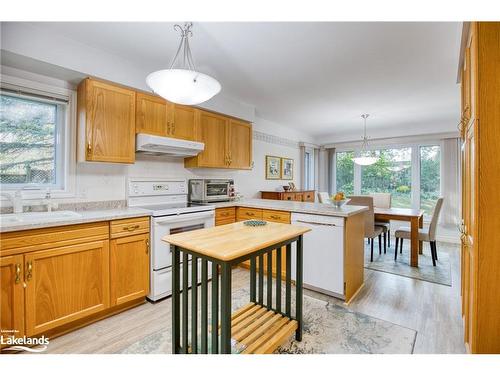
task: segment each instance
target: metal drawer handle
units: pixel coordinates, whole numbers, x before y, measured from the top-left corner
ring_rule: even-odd
[[[135,225],[123,227],[123,230],[132,231],[133,231],[139,228],[141,226],[138,224]]]
[[[270,218],[277,220],[281,219],[281,217],[276,215],[271,215]]]
[[[32,262],[30,261],[31,262],[27,262],[27,268],[26,281],[30,281],[32,278]]]
[[[255,213],[251,212],[247,212],[246,215],[249,216],[255,216]]]
[[[146,254],[149,254],[150,246],[150,244],[149,239],[146,239]]]
[[[225,213],[221,213],[221,216],[225,216],[223,217],[228,216],[229,216],[229,213],[227,212],[223,212]]]
[[[326,223],[313,222],[300,220],[296,220],[296,222],[302,223],[315,225],[330,226],[337,226],[336,224]]]
[[[15,284],[16,284],[20,283],[21,279],[21,264],[17,263],[15,266]]]

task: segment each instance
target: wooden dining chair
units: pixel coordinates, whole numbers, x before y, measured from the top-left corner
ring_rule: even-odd
[[[373,249],[374,243],[373,239],[378,237],[379,247],[379,254],[383,253],[382,252],[382,238],[383,228],[375,225],[374,214],[373,197],[369,196],[351,196],[347,198],[351,200],[345,204],[350,205],[364,206],[368,207],[368,211],[365,211],[365,230],[364,237],[370,239],[371,245],[371,254],[370,261],[373,262]]]
[[[391,208],[392,202],[392,193],[372,193],[371,196],[373,197],[374,207],[387,209]],[[390,239],[390,220],[376,220],[374,224],[384,228],[383,234],[384,236],[384,243],[386,243],[389,248],[391,246]]]
[[[418,238],[419,241],[425,241],[430,243],[433,266],[436,266],[436,262],[438,259],[437,255],[436,238],[436,233],[437,225],[441,209],[443,204],[444,198],[440,197],[436,202],[431,220],[428,226],[423,228],[419,229]],[[411,235],[411,231],[410,227],[404,227],[398,228],[395,233],[396,241],[395,251],[395,255],[394,259],[397,261],[398,243],[400,247],[400,253],[402,253],[403,243],[403,239],[410,239]]]

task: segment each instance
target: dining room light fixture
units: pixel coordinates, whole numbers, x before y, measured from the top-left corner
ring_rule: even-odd
[[[361,116],[364,121],[364,134],[362,138],[362,145],[361,150],[359,156],[353,158],[354,163],[363,166],[371,165],[377,162],[379,158],[375,156],[374,152],[368,150],[368,139],[366,131],[366,120],[370,114],[362,114]]]
[[[193,35],[191,31],[193,24],[189,22],[182,27],[178,24],[174,25],[174,29],[180,32],[181,36],[181,40],[175,55],[168,69],[161,70],[150,73],[146,78],[146,83],[155,93],[169,101],[174,103],[186,105],[194,105],[202,103],[208,100],[220,92],[221,86],[217,80],[210,76],[197,71],[193,60],[189,44],[189,38]],[[182,65],[176,69],[176,64],[177,60],[182,61]],[[182,57],[179,56],[182,50]]]

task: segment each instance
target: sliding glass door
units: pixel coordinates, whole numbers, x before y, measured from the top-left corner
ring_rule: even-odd
[[[411,192],[412,191],[411,176],[411,148],[406,147],[404,148],[396,148],[376,150],[376,154],[379,158],[375,164],[361,167],[361,194],[366,195],[379,192],[392,193],[392,207],[409,208],[412,206]]]
[[[352,160],[358,150],[340,150],[335,153],[333,189],[331,193],[342,191],[349,195],[361,194],[366,195],[378,192],[388,192],[392,194],[392,206],[399,208],[421,208],[427,217],[431,214],[437,199],[441,194],[441,150],[438,144],[409,144],[375,149],[374,152],[379,158],[375,164],[368,166],[358,166]]]

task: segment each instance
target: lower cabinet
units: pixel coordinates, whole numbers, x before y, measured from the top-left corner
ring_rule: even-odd
[[[78,325],[107,316],[139,303],[149,293],[149,217],[102,222],[4,233],[0,240],[0,310],[1,334],[4,342],[10,337],[35,336],[48,333],[52,335],[71,329],[70,323]]]
[[[110,252],[111,306],[119,305],[145,296],[149,293],[149,234],[140,234],[110,240]]]
[[[31,336],[104,310],[109,307],[109,248],[107,240],[103,240],[41,251],[36,251],[25,255],[26,308],[26,335]]]
[[[24,334],[24,303],[23,270],[23,255],[0,257],[0,334],[3,342],[7,342],[7,336],[22,337]],[[0,347],[7,346],[2,344]]]

